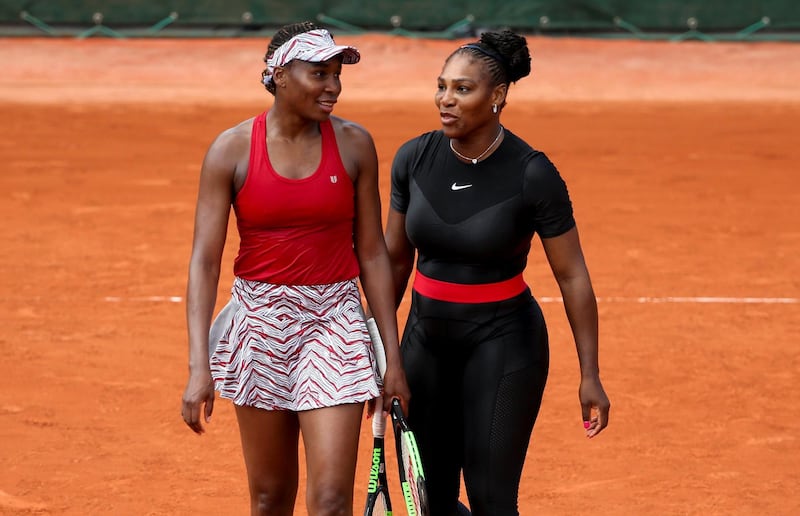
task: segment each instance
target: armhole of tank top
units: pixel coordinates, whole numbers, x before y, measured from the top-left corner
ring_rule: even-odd
[[[349,175],[341,157],[333,123],[330,119],[320,124],[323,138],[323,161],[320,165],[320,169],[326,165],[326,160],[330,160],[330,165],[334,166],[337,170],[337,175],[342,176],[341,179],[346,178],[354,183],[353,179]]]
[[[245,178],[241,188],[238,192],[234,192],[234,200],[238,199],[246,190],[251,179],[252,173],[255,169],[254,164],[258,154],[259,145],[263,145],[262,152],[266,154],[266,145],[265,141],[266,125],[265,121],[267,111],[254,118],[250,139],[250,150],[248,160],[248,167]],[[259,132],[259,124],[263,125],[264,130]],[[264,137],[256,137],[259,135]]]

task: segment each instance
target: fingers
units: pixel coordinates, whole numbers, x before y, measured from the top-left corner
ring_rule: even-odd
[[[397,399],[399,402],[402,409],[405,414],[408,414],[408,398],[404,396],[400,395],[396,395],[384,398],[384,410],[391,411],[391,405],[393,399]]]
[[[182,397],[181,416],[187,426],[193,431],[198,434],[205,433],[201,420],[209,423],[213,411],[215,392],[209,375],[205,378],[198,376],[192,376]]]
[[[608,424],[609,406],[599,406],[592,407],[582,406],[583,418],[583,425],[587,438],[592,438],[599,434]],[[592,415],[592,408],[594,408],[594,415]]]
[[[205,420],[206,424],[210,423],[211,416],[213,411],[214,401],[214,396],[212,395],[211,397],[206,400],[204,413],[205,417]]]
[[[598,417],[592,417],[588,420],[584,420],[583,424],[587,438],[592,438],[599,433],[598,426],[599,428],[598,421]]]
[[[200,420],[200,404],[184,402],[182,408],[181,414],[184,421],[190,429],[199,435],[205,431]],[[208,406],[208,402],[205,403],[206,418],[210,418],[210,412]]]
[[[608,419],[610,407],[610,402],[600,382],[599,377],[582,379],[579,389],[579,397],[581,404],[582,417],[584,429],[588,438],[592,438],[599,434],[608,424]]]
[[[199,420],[199,410],[195,407],[189,407],[184,410],[183,417],[184,421],[191,430],[198,434],[204,433],[204,429],[201,424]]]
[[[591,405],[586,403],[581,403],[582,413],[582,417],[584,429],[588,432],[591,426]]]
[[[398,399],[403,410],[407,415],[409,403],[411,396],[404,374],[403,376],[391,378],[391,381],[386,380],[384,385],[383,404],[385,410],[390,412],[392,399]]]
[[[391,406],[394,399],[397,399],[399,402],[404,414],[409,414],[408,408],[408,404],[407,400],[402,397],[398,396],[393,396],[395,397],[389,398],[384,400],[384,409],[387,413],[391,412]]]
[[[365,419],[370,419],[373,415],[375,411],[376,407],[376,403],[377,399],[372,399],[366,402],[366,410]]]
[[[610,405],[605,406],[598,407],[597,426],[594,436],[595,435],[599,434],[602,430],[608,426],[609,417]]]

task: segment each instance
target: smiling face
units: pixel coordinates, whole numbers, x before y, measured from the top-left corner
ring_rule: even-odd
[[[449,138],[460,139],[466,138],[483,128],[490,127],[494,130],[497,115],[492,112],[492,104],[500,104],[505,95],[505,85],[493,86],[485,63],[464,52],[457,52],[447,60],[437,81],[437,91],[435,95],[435,103],[439,111],[444,134]]]
[[[295,60],[280,68],[276,69],[274,79],[277,85],[276,98],[288,103],[303,117],[320,121],[325,120],[329,117],[342,90],[340,76],[342,68],[342,56],[340,55],[329,60],[317,63]]]

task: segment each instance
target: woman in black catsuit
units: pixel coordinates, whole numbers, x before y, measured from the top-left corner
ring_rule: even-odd
[[[412,304],[400,347],[411,392],[409,418],[417,436],[427,480],[432,516],[457,515],[461,472],[473,515],[499,516],[517,514],[517,494],[528,443],[541,402],[548,371],[548,336],[542,313],[522,276],[534,234],[538,234],[562,295],[578,351],[581,375],[579,394],[586,436],[594,437],[607,425],[610,404],[599,378],[597,305],[581,249],[567,187],[552,162],[499,123],[510,84],[530,74],[530,55],[524,38],[509,31],[484,33],[479,42],[460,47],[445,60],[435,99],[442,127],[403,144],[393,162],[391,207],[385,235],[392,260],[398,305],[418,257],[413,283]]]

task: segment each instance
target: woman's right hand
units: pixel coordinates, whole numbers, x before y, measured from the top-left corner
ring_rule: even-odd
[[[206,424],[210,422],[215,397],[213,380],[212,379],[210,369],[206,369],[202,371],[191,373],[185,390],[182,399],[182,405],[181,414],[184,421],[195,433],[201,434],[205,431],[201,422],[201,411]]]
[[[392,399],[397,398],[399,400],[404,412],[408,415],[408,403],[411,397],[404,370],[400,364],[392,364],[387,366],[386,372],[383,380],[384,384],[383,396],[384,410],[388,414],[391,410]]]

